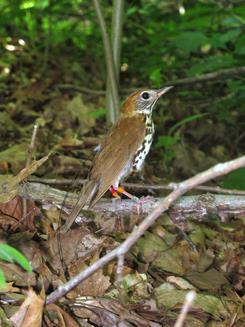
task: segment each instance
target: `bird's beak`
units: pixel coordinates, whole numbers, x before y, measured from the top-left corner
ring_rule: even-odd
[[[160,97],[171,89],[173,88],[173,86],[169,86],[164,88],[163,88],[157,91],[157,93],[158,99]]]

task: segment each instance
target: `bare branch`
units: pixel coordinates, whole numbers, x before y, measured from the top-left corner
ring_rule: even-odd
[[[224,69],[214,72],[201,75],[189,78],[179,79],[180,80],[175,80],[168,82],[168,85],[174,85],[172,86],[183,85],[187,85],[199,83],[202,83],[213,80],[220,79],[230,78],[235,76],[244,75],[245,73],[245,66],[241,66],[241,67],[232,68],[228,69]]]
[[[178,187],[178,183],[176,183],[172,182],[168,184],[156,185],[147,184],[129,183],[125,182],[120,185],[129,189],[136,190],[154,190],[158,191],[167,190],[174,190]],[[192,189],[197,190],[204,191],[214,193],[224,194],[237,195],[245,195],[245,191],[241,190],[232,189],[228,189],[222,188],[218,186],[212,186],[202,185],[194,188]],[[55,179],[31,177],[27,180],[31,182],[35,182],[43,184],[54,185],[70,185],[74,184],[74,181],[70,179]],[[86,181],[85,179],[76,179],[76,185],[83,185]]]
[[[90,88],[85,87],[71,84],[58,84],[53,87],[63,90],[67,90],[76,91],[82,93],[95,95],[96,96],[105,95],[106,92],[103,90],[94,90]]]
[[[169,210],[169,214],[172,220],[176,223],[184,222],[189,218],[196,219],[201,221],[212,215],[220,217],[220,219],[224,220],[228,217],[240,218],[241,216],[245,214],[245,196],[233,195],[213,195],[209,193],[199,195],[182,197],[173,204]],[[62,209],[68,213],[69,213],[71,208],[77,203],[77,194],[69,193],[38,183],[25,183],[19,189],[18,194],[24,197],[31,198],[36,201],[46,204],[52,204],[58,207],[62,205]],[[134,202],[131,200],[122,200],[115,206],[112,205],[111,199],[102,199],[92,208],[89,211],[96,213],[103,213],[103,217],[100,219],[108,219],[114,216],[118,217],[118,215],[123,218],[132,216],[132,214],[136,215],[137,213]],[[163,198],[146,197],[146,201],[142,201],[141,209],[141,213],[137,221],[141,221],[146,215],[159,205]],[[82,212],[79,217],[83,216]],[[76,220],[79,221],[80,217]]]
[[[197,76],[188,78],[167,81],[166,85],[171,85],[175,86],[188,85],[199,83],[203,83],[216,80],[223,79],[239,78],[239,77],[244,75],[245,73],[245,65],[240,67],[225,69],[223,69],[218,71]],[[98,95],[104,94],[107,93],[103,90],[92,90],[92,89],[74,85],[70,84],[59,84],[55,86],[62,89],[68,89],[76,91],[83,93]],[[139,89],[141,87],[135,87],[137,88],[123,89],[120,91],[124,94],[127,94]]]
[[[172,192],[165,198],[159,204],[133,231],[127,239],[119,246],[104,256],[87,268],[79,273],[79,274],[50,294],[47,298],[46,303],[49,304],[54,302],[74,288],[82,281],[109,262],[117,257],[124,256],[150,226],[156,221],[160,214],[167,210],[178,198],[194,187],[232,171],[245,166],[245,156],[244,156],[237,159],[224,163],[216,165],[209,169],[179,184],[177,189]]]

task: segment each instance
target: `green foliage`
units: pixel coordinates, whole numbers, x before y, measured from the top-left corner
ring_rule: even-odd
[[[4,243],[3,243],[1,244],[0,245],[0,259],[6,261],[11,262],[11,263],[15,262],[28,272],[32,272],[32,268],[28,260],[17,250],[11,246],[8,245]]]
[[[10,160],[8,161],[15,160],[24,161],[26,160],[28,144],[24,143],[20,144],[17,144],[10,147],[4,151],[0,152],[0,160]]]
[[[106,116],[106,109],[104,108],[100,108],[98,109],[97,109],[93,111],[90,112],[89,115],[96,119],[98,118],[102,118]]]
[[[243,22],[234,16],[233,10],[239,11],[237,7],[230,7],[228,10],[214,4],[203,4],[196,0],[195,4],[185,2],[186,10],[186,14],[181,16],[174,12],[165,15],[163,21],[160,16],[164,14],[164,9],[158,8],[155,2],[147,5],[147,10],[142,11],[143,18],[141,17],[144,22],[144,30],[136,28],[135,32],[142,43],[147,44],[148,53],[150,53],[150,57],[144,57],[145,50],[144,46],[136,50],[137,54],[137,60],[136,65],[141,66],[142,73],[150,75],[157,68],[162,67],[162,73],[172,71],[181,66],[182,71],[187,70],[194,64],[196,60],[201,58],[206,59],[214,56],[215,60],[217,55],[223,56],[225,53],[235,59],[235,53],[231,47],[235,47],[242,37]],[[228,64],[226,60],[223,66],[219,63],[218,68],[232,67],[234,61],[230,59]],[[199,74],[203,72],[203,67],[207,63],[203,63],[191,74]],[[131,6],[126,13],[131,17],[133,10]],[[133,57],[130,56],[136,53],[128,52],[127,54],[134,63]],[[139,27],[135,21],[130,24]],[[146,58],[148,68],[143,64]],[[132,45],[130,43],[127,48],[130,50]],[[134,17],[137,21],[138,16]],[[169,57],[171,54],[171,61]]]
[[[176,130],[177,129],[182,126],[186,124],[187,123],[194,121],[198,119],[200,119],[205,116],[209,114],[207,113],[201,113],[199,114],[191,115],[183,119],[174,125],[169,131],[169,135],[173,134]]]
[[[159,68],[155,68],[157,69],[153,70],[149,77],[152,82],[153,82],[156,87],[160,88],[162,84],[161,75],[161,69]]]
[[[176,36],[175,41],[176,46],[181,49],[187,54],[189,54],[194,51],[198,51],[202,44],[203,45],[207,43],[208,43],[208,39],[205,34],[199,31],[194,31],[190,32],[184,32]]]
[[[173,158],[175,158],[176,154],[174,149],[174,145],[176,145],[179,141],[180,138],[178,136],[174,136],[167,135],[163,136],[159,136],[156,144],[156,148],[161,149],[162,149],[162,157],[164,160],[165,165],[168,166]]]
[[[183,74],[191,76],[216,69],[231,67],[238,64],[236,56],[244,54],[244,33],[242,33],[244,22],[242,16],[244,12],[243,6],[235,5],[226,8],[221,2],[185,1],[185,15],[180,15],[177,9],[171,9],[170,3],[163,4],[156,1],[142,1],[142,4],[135,3],[125,6],[125,32],[123,42],[123,62],[129,63],[129,73],[131,77],[139,74],[146,80],[150,79],[156,88],[163,84],[164,74],[178,73],[180,67]],[[92,2],[87,0],[75,0],[71,1],[63,0],[52,4],[48,1],[29,1],[25,0],[15,1],[8,6],[6,0],[0,6],[1,11],[0,34],[6,41],[15,38],[23,38],[29,45],[41,47],[66,47],[69,43],[69,48],[74,47],[79,52],[85,54],[93,48],[96,53],[91,54],[95,57],[103,53],[100,31],[94,15],[94,10]],[[103,8],[103,13],[107,19],[111,14],[111,6]],[[13,22],[9,30],[8,26],[9,21]]]
[[[14,248],[4,243],[1,243],[0,246],[0,260],[6,261],[11,263],[15,262],[28,272],[32,272],[32,268],[29,262],[25,257],[24,255]],[[5,285],[5,280],[3,272],[0,269],[0,287],[4,287]]]
[[[221,186],[225,188],[234,189],[245,190],[245,168],[241,168],[237,170],[232,172],[224,178],[222,182],[221,181]]]
[[[170,136],[159,136],[158,139],[158,143],[157,141],[156,147],[159,148],[163,147],[164,149],[168,149],[170,148],[177,143],[179,139],[178,137]]]
[[[0,289],[6,286],[6,282],[4,274],[2,270],[0,268]]]

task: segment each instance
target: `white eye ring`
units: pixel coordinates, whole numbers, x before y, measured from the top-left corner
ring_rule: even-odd
[[[150,97],[150,96],[149,92],[145,91],[141,94],[141,96],[144,100],[148,100]]]

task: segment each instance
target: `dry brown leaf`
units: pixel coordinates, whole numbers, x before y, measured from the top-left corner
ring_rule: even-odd
[[[81,326],[68,314],[68,313],[58,306],[54,304],[49,304],[46,309],[50,313],[55,314],[55,319],[59,321],[57,321],[57,326],[77,327]]]
[[[35,81],[35,82],[31,84],[25,88],[21,87],[17,88],[13,94],[12,98],[15,98],[20,106],[20,103],[25,102],[28,100],[32,99],[36,101],[44,101],[47,97],[44,93],[48,86],[48,83],[43,83],[43,81]]]
[[[76,96],[73,99],[67,103],[67,111],[70,112],[73,117],[79,120],[79,125],[80,123],[82,133],[84,134],[90,130],[95,124],[95,118],[90,115],[92,111],[92,108],[87,105],[84,104],[81,96],[80,94]]]
[[[8,171],[9,167],[9,163],[6,161],[1,161],[0,164],[0,172],[3,173],[9,172]]]
[[[108,238],[104,236],[102,237],[95,236],[85,225],[81,225],[80,228],[70,230],[65,234],[60,235],[60,242],[62,250],[60,252],[57,241],[57,237],[55,237],[46,242],[46,247],[48,250],[46,253],[49,264],[55,271],[61,272],[56,280],[53,280],[53,283],[59,283],[62,279],[64,282],[64,278],[62,274],[63,270],[62,261],[67,267],[71,277],[75,275],[85,268],[94,261],[99,258],[101,251],[109,245]],[[85,281],[79,285],[75,290],[69,293],[69,297],[73,298],[80,294],[99,296],[103,295],[110,285],[111,285],[109,277],[104,275],[102,270],[100,270],[91,276]]]
[[[19,183],[25,179],[30,175],[36,171],[45,161],[49,158],[50,154],[47,155],[39,160],[35,160],[27,167],[21,170],[18,175],[14,176],[8,175],[0,176],[0,202],[3,203],[7,202],[13,199],[18,193],[18,189]]]
[[[20,293],[20,289],[16,287],[12,286],[15,284],[13,282],[9,282],[8,284],[7,282],[5,287],[1,287],[1,293]]]
[[[0,227],[5,230],[7,229],[13,231],[19,230],[20,231],[28,230],[31,231],[35,231],[36,227],[34,221],[36,217],[41,215],[41,211],[35,204],[32,200],[26,199],[16,196],[15,198],[5,203],[0,203]],[[23,201],[25,201],[26,209],[26,214],[24,217],[24,205]]]
[[[124,306],[119,302],[115,300],[103,299],[95,299],[83,297],[76,299],[76,306],[74,310],[77,316],[84,318],[88,318],[94,323],[99,326],[105,326],[109,327],[120,326],[131,326],[131,324],[135,326],[148,327],[150,326],[150,322],[143,318],[135,312]]]
[[[62,249],[62,254],[64,263],[68,266],[73,262],[77,262],[80,258],[83,261],[89,259],[97,252],[102,250],[104,245],[106,241],[106,237],[98,237],[93,234],[85,225],[81,225],[80,228],[70,230],[66,233],[60,236],[60,241]],[[60,259],[60,252],[59,247],[57,241],[57,237],[55,237],[47,241],[46,245],[49,250],[49,253],[47,253],[49,262],[55,270],[62,269]]]
[[[32,286],[36,285],[36,278],[35,273],[31,272],[31,273],[25,271],[17,265],[12,263],[8,263],[1,261],[0,262],[0,268],[2,271],[5,277],[6,281],[13,282],[15,286],[20,286],[26,287],[30,285]]]
[[[104,275],[103,269],[100,269],[97,271],[82,282],[71,292],[69,294],[69,298],[73,298],[80,294],[82,294],[85,296],[91,296],[96,297],[103,296],[110,286],[111,286],[110,277]],[[83,260],[79,260],[79,262],[73,263],[69,271],[72,277],[73,276],[77,274],[88,267],[88,266],[83,264],[85,263],[81,261]],[[97,255],[93,258],[93,262],[99,259],[98,255]]]
[[[27,293],[27,297],[18,310],[10,319],[15,325],[17,327],[40,327],[42,322],[43,309],[44,305],[44,291],[42,291],[40,295],[38,295],[32,290],[34,289],[29,289]]]

